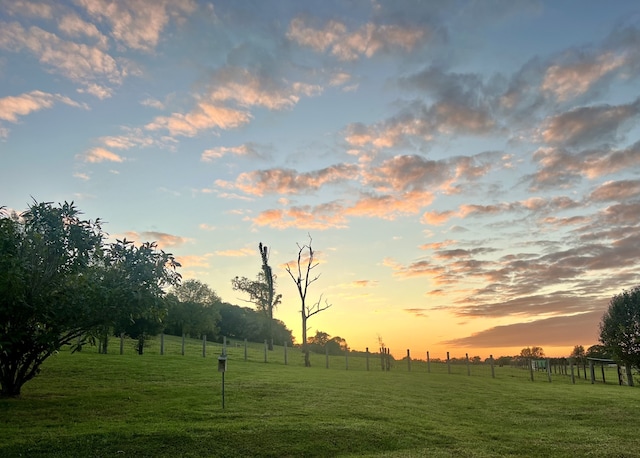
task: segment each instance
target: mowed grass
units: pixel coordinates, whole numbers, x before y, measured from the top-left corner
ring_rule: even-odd
[[[425,364],[413,364],[411,372],[402,361],[390,372],[381,372],[378,359],[370,358],[370,371],[366,371],[364,358],[351,357],[347,371],[345,358],[333,357],[327,370],[324,355],[315,355],[312,368],[303,368],[300,351],[288,349],[288,365],[284,365],[282,347],[268,353],[269,363],[265,364],[258,346],[245,363],[241,346],[230,348],[225,383],[225,410],[222,409],[221,375],[217,370],[217,353],[208,349],[206,359],[194,341],[185,357],[173,350],[161,356],[155,350],[138,357],[128,347],[125,354],[98,355],[93,348],[73,355],[64,350],[47,361],[38,377],[24,386],[21,399],[0,399],[0,456],[5,457],[179,457],[274,457],[355,456],[406,457],[572,456],[625,457],[639,456],[638,413],[640,409],[640,389],[607,384],[571,383],[568,377],[555,376],[551,384],[543,373],[532,383],[526,370],[496,367],[496,379],[473,365],[470,377],[463,365],[450,374],[438,364],[427,374]]]

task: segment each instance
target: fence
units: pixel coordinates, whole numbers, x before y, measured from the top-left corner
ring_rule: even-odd
[[[579,361],[564,358],[530,359],[523,359],[508,365],[500,365],[491,357],[485,361],[470,360],[468,353],[462,358],[451,358],[448,351],[445,359],[432,358],[429,352],[425,352],[425,359],[413,359],[408,349],[405,357],[399,360],[393,359],[388,348],[383,348],[374,353],[367,348],[364,352],[343,351],[341,355],[310,353],[311,366],[332,369],[362,371],[400,371],[499,378],[504,378],[561,383],[611,383],[633,386],[634,382],[630,369],[618,366],[609,360],[586,359]],[[272,351],[268,350],[267,342],[259,343],[242,340],[224,338],[223,342],[210,342],[205,336],[201,339],[164,335],[159,335],[145,343],[145,354],[215,357],[224,353],[230,360],[258,362],[287,365],[304,365],[304,358],[300,347],[287,345],[274,346]],[[112,338],[108,348],[108,353],[137,353],[137,341],[123,336]],[[114,339],[119,345],[114,344]]]

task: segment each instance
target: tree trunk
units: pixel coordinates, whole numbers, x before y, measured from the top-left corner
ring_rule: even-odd
[[[303,348],[305,367],[311,367],[310,359],[309,350],[307,339],[307,328],[306,324],[307,318],[303,305],[302,316],[302,333],[303,345],[302,343]]]

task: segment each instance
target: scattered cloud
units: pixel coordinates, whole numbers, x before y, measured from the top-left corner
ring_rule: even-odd
[[[96,147],[89,150],[83,154],[76,157],[84,162],[91,163],[112,162],[116,162],[120,163],[124,161],[123,157],[106,149],[100,147]]]
[[[0,98],[0,120],[16,123],[20,117],[28,115],[33,112],[48,108],[52,108],[56,102],[71,106],[86,109],[86,105],[77,102],[65,96],[58,94],[52,94],[36,90],[16,96],[9,96]]]
[[[378,25],[371,23],[365,24],[356,30],[349,32],[345,23],[335,20],[331,20],[322,27],[318,27],[308,24],[307,20],[301,17],[292,19],[287,33],[287,37],[301,46],[309,47],[317,52],[324,52],[329,51],[331,55],[342,61],[352,61],[362,57],[370,58],[379,53],[388,53],[396,50],[411,51],[427,39],[429,32],[423,28],[414,27],[408,28],[395,25]]]

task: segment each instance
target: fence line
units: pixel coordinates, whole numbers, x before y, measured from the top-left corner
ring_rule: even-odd
[[[410,349],[406,349],[406,356],[400,360],[395,360],[391,355],[389,348],[380,348],[377,354],[370,352],[368,346],[363,353],[346,349],[342,351],[342,355],[330,354],[327,346],[324,354],[310,353],[312,366],[321,367],[323,358],[325,368],[348,370],[375,371],[387,372],[391,371],[422,372],[429,374],[438,374],[480,376],[495,378],[516,377],[524,380],[569,383],[613,383],[634,386],[631,368],[612,364],[610,360],[585,359],[578,361],[572,358],[519,359],[506,366],[496,365],[492,354],[486,361],[470,361],[468,353],[462,358],[451,358],[447,351],[445,360],[434,358],[427,350],[425,359],[412,359]],[[223,342],[208,341],[206,334],[199,339],[160,334],[159,337],[148,340],[145,344],[144,353],[172,356],[184,356],[198,354],[200,344],[202,358],[225,354],[231,359],[287,365],[291,362],[295,365],[304,365],[303,354],[300,350],[297,360],[290,361],[290,349],[301,349],[295,346],[291,347],[285,342],[270,352],[266,339],[265,344],[223,337]],[[122,335],[119,338],[119,354],[137,354],[137,341]],[[379,367],[370,365],[370,356],[381,358]]]

